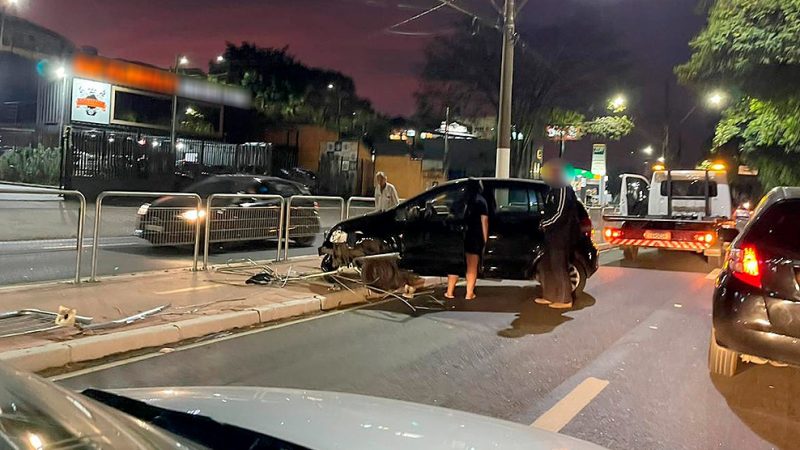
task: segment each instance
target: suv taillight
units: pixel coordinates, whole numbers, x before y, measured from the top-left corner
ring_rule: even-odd
[[[593,226],[591,219],[588,217],[586,217],[581,220],[580,225],[581,232],[588,237],[591,238],[592,234]]]
[[[740,248],[731,248],[728,265],[734,277],[750,285],[758,288],[762,288],[762,268],[757,249],[751,245],[745,245]]]

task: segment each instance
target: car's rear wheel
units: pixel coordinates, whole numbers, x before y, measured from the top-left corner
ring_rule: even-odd
[[[624,259],[628,261],[634,261],[636,260],[638,256],[639,248],[637,247],[626,246],[622,248],[623,254]]]
[[[588,276],[587,272],[583,264],[579,262],[570,264],[569,269],[569,276],[573,294],[575,296],[581,295],[584,291],[586,284]]]
[[[708,361],[709,371],[714,374],[730,377],[736,374],[740,359],[739,353],[720,346],[716,341],[715,332],[712,327],[712,330],[709,345]]]

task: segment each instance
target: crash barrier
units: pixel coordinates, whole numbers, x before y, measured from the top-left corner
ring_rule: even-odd
[[[356,217],[365,215],[375,211],[375,197],[351,197],[347,199],[346,208],[346,218]]]
[[[188,200],[185,205],[153,206],[152,204],[142,205],[137,212],[142,237],[148,240],[151,244],[163,246],[188,245],[194,244],[192,270],[197,271],[203,209],[201,197],[197,194],[191,193],[151,192],[106,191],[99,194],[96,201],[90,281],[96,281],[96,276],[100,234],[101,230],[103,201],[108,197],[121,198],[154,198],[161,197],[184,198]]]
[[[317,236],[329,229],[337,223],[345,219],[346,212],[344,198],[332,196],[310,196],[300,195],[289,197],[286,202],[285,215],[285,223],[284,253],[283,260],[288,259],[289,240],[291,239],[302,245],[313,245]]]
[[[25,190],[9,189],[0,188],[0,193],[7,194],[12,194],[25,196],[30,195],[52,194],[66,196],[74,196],[78,198],[79,202],[79,215],[77,229],[77,240],[76,249],[77,253],[76,260],[76,266],[74,280],[76,284],[81,282],[80,273],[82,259],[84,235],[84,228],[87,204],[85,197],[81,192],[74,190],[65,190],[45,188],[26,188]]]
[[[214,194],[207,198],[204,214],[205,218],[203,260],[203,270],[208,269],[210,243],[261,240],[277,240],[276,255],[276,260],[280,259],[281,241],[283,234],[284,200],[282,196],[262,194]]]

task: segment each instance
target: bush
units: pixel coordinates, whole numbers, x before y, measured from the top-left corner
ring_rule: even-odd
[[[60,156],[60,148],[46,148],[41,145],[35,148],[29,147],[24,147],[8,151],[0,156],[0,180],[6,181],[50,185],[57,186],[59,182]]]

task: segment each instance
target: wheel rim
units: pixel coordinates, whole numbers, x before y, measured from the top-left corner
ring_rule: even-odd
[[[569,276],[573,292],[575,291],[579,285],[581,280],[581,276],[576,266],[570,263],[569,270]]]

